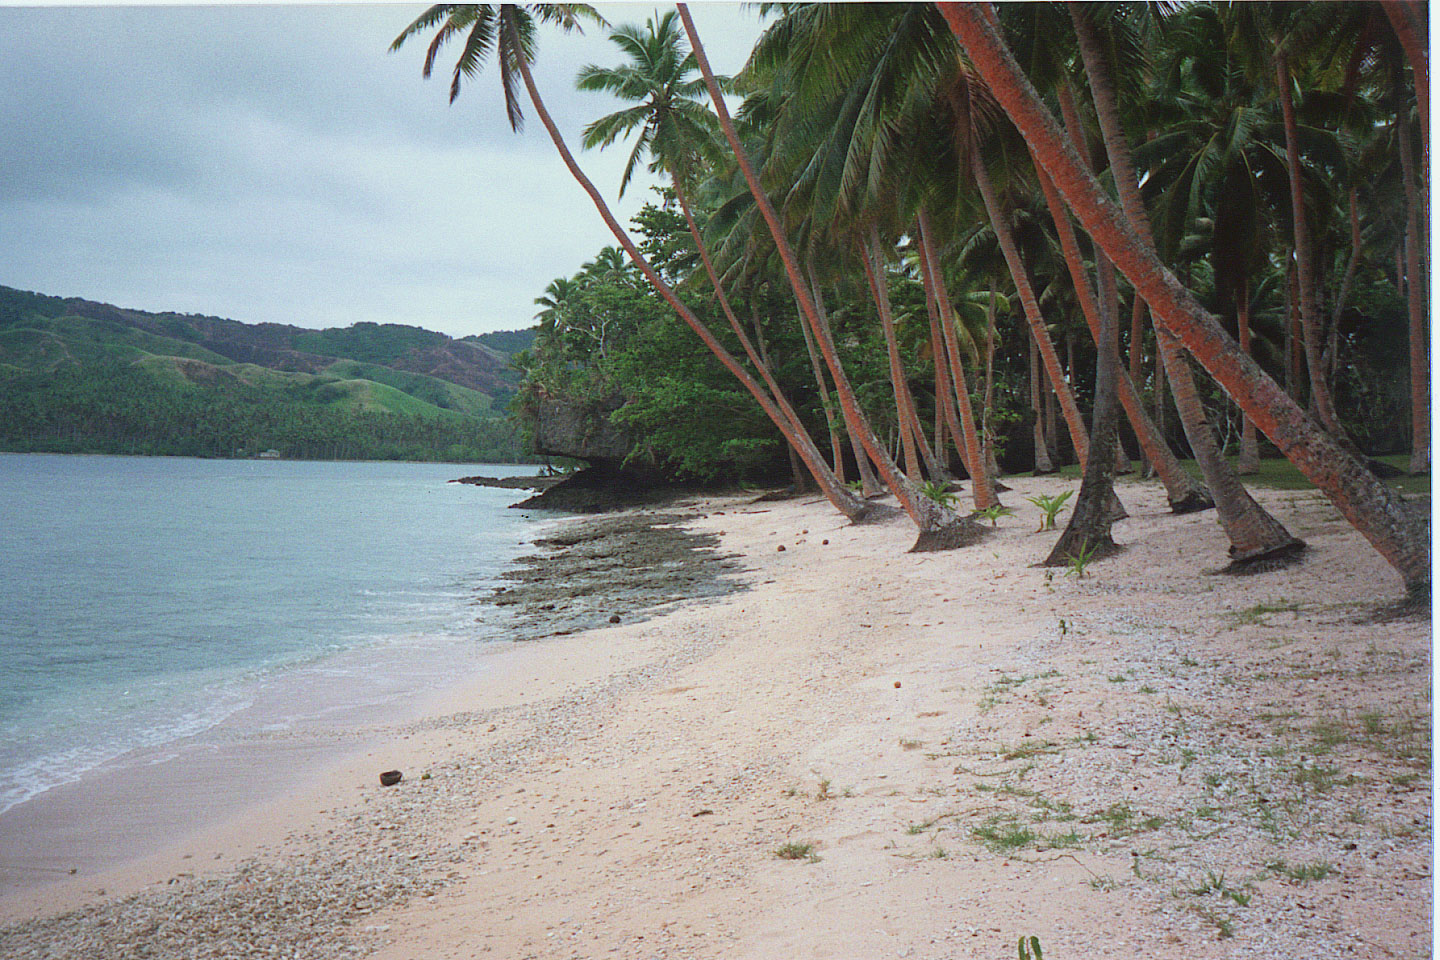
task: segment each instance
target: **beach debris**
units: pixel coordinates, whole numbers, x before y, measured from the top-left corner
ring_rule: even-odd
[[[612,614],[609,618],[609,623],[616,624],[620,623],[622,618],[619,614]]]
[[[901,681],[896,680],[898,681],[894,681],[894,688],[898,689],[902,687]]]
[[[403,778],[403,773],[399,770],[390,770],[379,773],[379,781],[382,786],[388,787],[399,783]]]
[[[782,544],[777,546],[777,552],[786,552],[786,547]]]

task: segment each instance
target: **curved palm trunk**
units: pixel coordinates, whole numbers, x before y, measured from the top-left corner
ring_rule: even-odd
[[[964,460],[972,481],[972,494],[976,510],[985,510],[1000,503],[990,482],[980,445],[956,330],[956,319],[933,243],[933,236],[927,212],[922,206],[919,215],[920,241],[925,251],[923,262],[927,267],[927,277],[941,314],[941,324],[949,358],[965,446]]]
[[[1063,138],[1056,124],[995,30],[974,4],[941,3],[942,13],[1006,112],[1030,144],[1085,229],[1147,301],[1159,325],[1174,333],[1279,449],[1313,482],[1401,575],[1412,599],[1428,599],[1431,574],[1428,526],[1401,498],[1311,421],[1286,393],[1226,335],[1216,318],[1207,312],[1158,260],[1152,246],[1146,246]]]
[[[924,291],[931,328],[932,353],[935,365],[937,408],[943,415],[954,441],[958,455],[967,472],[973,475],[966,446],[966,436],[956,401],[958,390],[951,376],[950,366],[957,361],[951,357],[948,347],[947,331],[943,332],[946,321],[939,308],[932,275],[931,252],[924,238],[923,219],[916,224],[922,285]],[[943,458],[943,447],[937,442],[937,452]],[[962,396],[968,401],[968,392]]]
[[[859,522],[873,512],[872,505],[854,496],[836,480],[806,432],[796,431],[788,419],[776,406],[761,385],[755,381],[681,301],[653,269],[612,214],[599,191],[579,167],[550,116],[539,93],[525,57],[517,57],[516,64],[537,114],[571,174],[591,198],[602,218],[622,247],[656,290],[736,378],[740,380],[803,460],[829,501],[853,522]],[[507,22],[503,28],[513,31],[514,27]]]
[[[1038,475],[1055,473],[1055,467],[1049,455],[1049,449],[1044,427],[1045,419],[1044,403],[1042,399],[1042,372],[1039,364],[1037,348],[1032,336],[1027,338],[1029,361],[1029,374],[1031,403],[1035,418],[1033,429],[1034,457],[1034,473]]]
[[[795,434],[808,437],[808,430],[774,378],[768,357],[764,356],[764,342],[760,342],[758,353],[736,316],[715,270],[706,245],[702,238],[680,181],[672,175],[671,184],[690,233],[722,310],[750,362],[760,373],[776,406],[791,426]],[[790,443],[790,451],[793,471],[799,455],[794,443]],[[803,476],[796,470],[797,486],[803,489]],[[836,474],[834,483],[843,487],[843,480]],[[823,489],[823,484],[817,479],[817,485]],[[757,317],[757,339],[759,334]]]
[[[800,324],[808,356],[816,383],[826,421],[832,449],[833,469],[840,483],[845,483],[844,461],[840,435],[836,423],[830,395],[808,325],[802,319]]]
[[[983,199],[989,221],[995,233],[1020,298],[1024,312],[1060,405],[1074,448],[1083,468],[1088,462],[1089,443],[1082,417],[1069,384],[1062,373],[1058,356],[1051,342],[1032,287],[1012,234],[1006,213],[997,196],[977,151],[971,151],[972,173]]]
[[[1428,56],[1424,24],[1415,12],[1415,8],[1401,0],[1380,0],[1411,66],[1414,80],[1422,134],[1422,148],[1428,157],[1428,133]]]
[[[1336,417],[1324,372],[1319,313],[1316,297],[1316,280],[1314,273],[1313,251],[1305,206],[1298,140],[1298,126],[1295,116],[1287,56],[1277,49],[1275,61],[1276,79],[1282,113],[1286,144],[1287,171],[1290,191],[1303,339],[1311,403],[1323,426],[1337,438],[1343,437],[1343,432]]]
[[[1080,491],[1068,523],[1042,566],[1064,566],[1074,559],[1100,558],[1118,550],[1111,536],[1114,495],[1113,486],[1114,460],[1104,454],[1115,443],[1117,399],[1115,389],[1118,360],[1116,345],[1118,326],[1116,313],[1105,304],[1100,306],[1097,338],[1097,366],[1092,438],[1094,455],[1090,457],[1084,469]]]
[[[1144,410],[1130,377],[1117,363],[1114,369],[1118,398],[1134,429],[1145,456],[1162,480],[1172,512],[1182,514],[1210,508],[1214,505],[1207,491],[1183,469]],[[1088,326],[1098,346],[1101,341],[1101,316],[1083,264],[1083,260],[1069,216],[1050,178],[1037,161],[1036,171],[1061,243],[1062,251]],[[1135,339],[1132,332],[1132,357]]]
[[[913,417],[913,400],[908,389],[894,328],[893,316],[887,289],[882,288],[883,276],[877,276],[878,238],[873,236],[868,245],[862,245],[861,258],[863,268],[877,311],[886,345],[889,370],[897,413],[897,423],[907,476],[917,483],[921,477],[921,469],[912,425]]]
[[[841,404],[841,413],[846,425],[848,436],[857,465],[857,471],[861,480],[863,494],[867,499],[881,494],[885,488],[876,476],[871,461],[864,445],[859,438],[859,431],[849,418],[849,410]],[[834,343],[820,285],[816,281],[812,265],[809,275],[819,326],[813,335],[819,343],[822,332],[826,342]],[[798,319],[803,331],[810,328],[797,295],[796,299]],[[839,380],[836,379],[836,393],[839,394]],[[839,367],[841,377],[845,376],[843,367]],[[839,366],[838,353],[835,353],[836,361]],[[861,424],[866,430],[869,424]]]
[[[1429,369],[1425,331],[1425,295],[1428,283],[1420,264],[1419,202],[1416,193],[1415,165],[1409,135],[1409,125],[1404,116],[1407,111],[1402,102],[1398,133],[1407,211],[1404,246],[1406,284],[1409,326],[1409,343],[1411,386],[1412,433],[1411,473],[1422,473],[1430,470]]]
[[[817,336],[817,341],[835,379],[841,402],[847,413],[847,421],[867,427],[861,434],[861,440],[879,469],[881,476],[921,531],[915,550],[947,549],[972,542],[985,531],[978,523],[963,521],[947,508],[922,496],[909,480],[903,477],[865,424],[853,392],[837,370],[838,359],[828,338]],[[677,3],[677,9],[722,128],[752,195],[766,222],[806,318],[815,327],[818,322],[815,309],[792,249],[775,212],[760,184],[747,154],[739,140],[687,6]]]
[[[1242,475],[1259,473],[1258,441],[1253,420],[1242,412],[1242,427],[1239,458],[1237,464],[1237,472]],[[1237,323],[1240,347],[1247,356],[1252,356],[1250,320],[1249,285],[1247,280],[1242,286],[1237,305]]]
[[[1157,325],[1157,339],[1185,434],[1214,498],[1221,525],[1231,540],[1230,555],[1237,566],[1295,556],[1305,544],[1293,537],[1248,494],[1219,448],[1194,382],[1193,374],[1176,345],[1176,341]],[[1127,142],[1120,124],[1118,105],[1109,72],[1102,58],[1099,39],[1091,23],[1072,5],[1070,9],[1090,84],[1103,139],[1121,205],[1138,238],[1150,250],[1154,250],[1149,221],[1139,190]]]

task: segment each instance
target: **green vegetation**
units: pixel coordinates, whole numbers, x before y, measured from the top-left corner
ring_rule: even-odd
[[[792,841],[784,844],[774,852],[777,857],[784,860],[804,860],[811,863],[818,862],[820,858],[815,851],[815,846],[812,842]]]
[[[1025,498],[1039,508],[1042,514],[1041,523],[1036,532],[1055,529],[1056,516],[1063,507],[1067,500],[1072,496],[1074,491],[1067,490],[1055,496],[1039,495]]]
[[[0,387],[7,400],[0,412],[0,449],[21,452],[107,453],[215,457],[254,456],[271,449],[288,458],[510,461],[526,459],[520,430],[497,413],[518,374],[505,371],[489,346],[463,344],[438,333],[397,325],[358,324],[343,330],[310,331],[275,325],[251,326],[211,317],[143,313],[85,301],[65,300],[0,287]],[[408,369],[430,366],[437,356],[444,358],[450,372],[471,385]]]

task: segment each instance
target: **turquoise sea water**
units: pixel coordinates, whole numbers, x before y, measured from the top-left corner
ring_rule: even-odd
[[[0,803],[1,811],[139,748],[154,748],[205,731],[265,697],[282,702],[269,721],[283,726],[288,703],[299,717],[345,706],[315,691],[342,688],[347,696],[396,696],[437,680],[458,654],[505,635],[494,612],[474,605],[474,598],[524,547],[530,521],[508,507],[526,494],[446,482],[462,475],[527,475],[534,467],[383,463],[336,463],[27,455],[0,455]],[[367,675],[384,662],[383,679]]]

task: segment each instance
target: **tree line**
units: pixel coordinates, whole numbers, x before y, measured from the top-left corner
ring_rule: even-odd
[[[1413,596],[1429,596],[1429,552],[1426,520],[1374,474],[1365,406],[1375,400],[1404,411],[1413,471],[1428,471],[1428,70],[1424,5],[1388,0],[1384,3],[1110,4],[780,4],[739,77],[715,77],[686,8],[610,33],[624,62],[581,69],[577,83],[632,103],[587,128],[585,145],[601,148],[633,137],[625,180],[642,160],[665,176],[694,254],[687,266],[640,246],[616,220],[551,120],[529,68],[540,23],[568,29],[603,20],[585,5],[434,5],[407,27],[392,47],[432,33],[423,71],[428,77],[448,41],[462,45],[449,86],[452,101],[489,53],[497,55],[510,124],[521,124],[520,89],[635,271],[749,397],[833,506],[857,523],[877,514],[872,495],[886,489],[917,525],[920,549],[974,543],[985,531],[939,493],[958,470],[970,476],[975,509],[995,507],[993,396],[996,365],[1027,366],[1035,408],[1051,405],[1084,473],[1072,520],[1047,563],[1108,548],[1110,523],[1123,513],[1112,479],[1128,462],[1125,438],[1164,485],[1175,512],[1215,507],[1237,563],[1294,560],[1304,546],[1248,494],[1240,478],[1260,455],[1259,434],[1313,482],[1399,573]],[[821,432],[802,414],[766,351],[765,322],[799,329],[827,423]],[[880,332],[895,427],[887,438],[863,383],[840,317],[849,311]],[[1077,365],[1056,346],[1064,329],[1095,344],[1089,411],[1082,410]],[[564,340],[610,361],[615,324],[572,326],[557,308]],[[1398,323],[1407,343],[1402,370],[1384,367],[1365,324]],[[1175,417],[1204,482],[1181,470],[1165,420]],[[1237,411],[1233,463],[1214,428],[1226,403]],[[924,309],[896,310],[896,276],[918,284]],[[935,421],[922,424],[914,374],[926,365]],[[667,388],[678,403],[706,381],[680,375]],[[1035,452],[1050,450],[1049,416],[1035,416]],[[995,321],[1008,315],[1022,336],[1002,336]],[[844,481],[847,462],[859,472],[857,491]],[[743,100],[732,118],[725,93]]]

